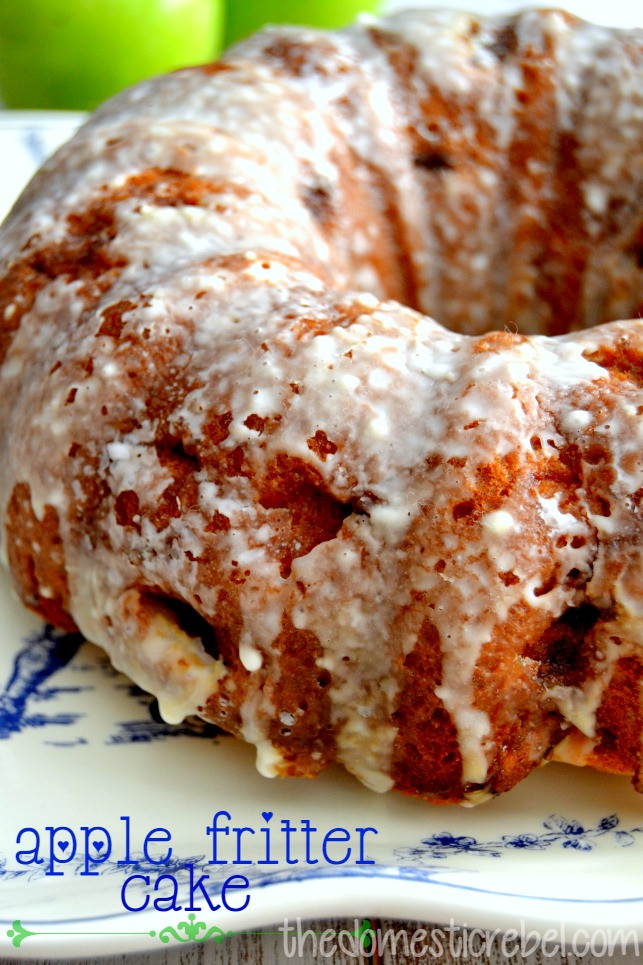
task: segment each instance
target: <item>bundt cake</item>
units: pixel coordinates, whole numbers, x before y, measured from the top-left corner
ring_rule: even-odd
[[[259,769],[266,775],[312,775],[336,760],[375,791],[393,788],[436,802],[475,802],[508,789],[552,757],[643,778],[643,385],[642,258],[643,112],[642,33],[596,28],[558,11],[530,11],[501,19],[432,11],[406,12],[334,33],[271,28],[232,49],[220,62],[147,81],[106,103],[35,177],[14,208],[0,234],[0,487],[4,554],[23,602],[60,628],[79,629],[157,699],[169,722],[195,713],[256,745]]]

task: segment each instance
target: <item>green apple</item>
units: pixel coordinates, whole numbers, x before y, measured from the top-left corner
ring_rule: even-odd
[[[219,53],[223,24],[223,0],[0,0],[0,100],[10,108],[90,109],[115,92],[148,76],[191,64],[212,60]]]
[[[285,23],[334,29],[351,23],[362,12],[376,12],[381,5],[380,0],[227,0],[225,15],[226,28],[224,42],[226,46],[251,34],[266,24],[281,24]]]

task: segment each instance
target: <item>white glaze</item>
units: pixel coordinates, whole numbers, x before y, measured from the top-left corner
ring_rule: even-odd
[[[583,690],[550,689],[562,715],[591,737],[596,708],[618,655],[608,636],[618,625],[623,655],[641,644],[641,560],[630,499],[642,485],[640,393],[629,384],[618,404],[606,389],[606,369],[589,357],[599,348],[642,337],[640,321],[555,339],[534,336],[490,351],[389,300],[369,258],[377,242],[365,225],[342,225],[331,244],[300,195],[302,183],[340,192],[347,154],[359,168],[377,156],[403,220],[423,309],[463,319],[473,334],[489,326],[489,302],[501,317],[505,266],[489,250],[488,239],[506,250],[511,231],[500,161],[449,173],[440,182],[441,204],[426,218],[427,183],[398,145],[406,135],[394,100],[391,63],[365,27],[324,38],[326,62],[347,68],[288,76],[263,57],[276,37],[294,37],[315,47],[316,33],[266,32],[230,53],[231,73],[184,72],[147,83],[104,106],[29,188],[0,236],[0,253],[7,258],[34,236],[65,239],[65,214],[86,208],[106,186],[114,190],[148,167],[196,174],[220,185],[211,207],[122,199],[110,253],[126,252],[128,262],[81,327],[83,285],[58,278],[43,288],[16,334],[1,373],[0,417],[11,442],[0,476],[4,505],[16,482],[27,481],[38,520],[51,505],[59,514],[74,619],[82,631],[159,699],[168,720],[197,711],[225,680],[225,668],[165,615],[138,613],[132,585],[167,587],[216,624],[221,586],[204,584],[198,559],[211,553],[225,579],[237,567],[240,621],[239,659],[254,681],[276,664],[273,644],[288,614],[297,629],[314,632],[322,650],[318,665],[332,674],[329,694],[339,760],[373,790],[390,789],[399,658],[412,651],[419,632],[417,617],[403,609],[416,591],[436,604],[431,616],[442,647],[442,683],[436,691],[457,727],[465,783],[485,784],[492,732],[488,716],[474,704],[473,676],[483,649],[515,608],[526,606],[554,620],[586,598],[600,608],[615,607],[614,622],[594,628],[605,637],[601,674]],[[182,511],[160,532],[149,519],[173,479],[154,446],[157,427],[128,380],[128,344],[97,333],[104,310],[125,299],[135,304],[121,315],[126,331],[149,340],[151,360],[167,350],[177,371],[197,371],[199,380],[170,411],[169,426],[187,449],[199,440],[213,414],[232,413],[222,453],[242,446],[257,476],[283,455],[315,468],[326,492],[348,507],[368,496],[367,509],[350,513],[335,536],[293,560],[291,576],[283,576],[272,549],[276,525],[244,475],[216,482],[203,467],[195,473],[199,509]],[[521,81],[515,62],[499,66],[491,48],[500,22],[484,20],[473,40],[469,14],[401,13],[382,26],[419,52],[418,91],[429,80],[463,106],[476,94],[495,149],[506,152],[514,137]],[[606,53],[607,33],[570,25],[557,13],[526,13],[518,25],[519,43],[552,44],[561,73],[555,106],[563,131],[576,124],[572,108],[598,53],[606,55],[600,77],[626,72],[618,103],[619,133],[609,158],[582,188],[596,233],[632,157],[634,132],[640,129],[640,89],[619,45]],[[535,437],[546,460],[568,443],[584,446],[589,433],[611,453],[610,516],[587,500],[596,469],[585,460],[576,505],[565,510],[558,495],[510,493],[469,523],[455,525],[452,504],[474,492],[477,471],[515,456],[518,482],[529,476]],[[110,508],[95,542],[76,539],[70,508],[84,493],[65,456],[76,441],[95,446]],[[273,702],[251,683],[242,711],[242,734],[258,748],[258,766],[266,775],[278,774],[284,762],[267,737]],[[612,102],[595,93],[583,124],[589,153]],[[137,493],[140,511],[128,529],[118,522],[112,504],[124,490]],[[104,398],[116,414],[136,414],[137,427],[122,433],[98,414]],[[541,310],[532,298],[535,280],[526,272],[516,283],[534,309],[522,327],[537,329]],[[456,248],[442,277],[433,256],[442,241]],[[320,456],[308,443],[320,430],[337,448]],[[93,357],[93,374],[69,380],[74,361]],[[521,218],[541,218],[535,193],[523,199]],[[268,433],[251,428],[250,416],[281,420]],[[230,528],[210,535],[204,525],[218,512]],[[557,584],[543,593],[544,577],[553,565]],[[452,137],[473,140],[472,120]],[[178,653],[188,661],[183,680],[173,663]],[[528,169],[535,182],[545,175],[535,158]],[[421,134],[440,151],[439,136],[427,128]],[[426,461],[437,455],[443,467],[433,476]],[[466,470],[450,473],[449,461],[466,460]],[[513,573],[517,581],[500,586],[498,573]],[[70,387],[76,388],[75,408],[66,404]],[[339,108],[350,93],[352,114]],[[45,379],[54,359],[63,367]],[[351,291],[365,281],[373,291]]]

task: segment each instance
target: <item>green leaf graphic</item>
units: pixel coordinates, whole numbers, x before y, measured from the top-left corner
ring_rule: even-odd
[[[8,929],[7,933],[7,937],[11,939],[11,944],[16,948],[20,947],[22,941],[26,938],[38,933],[29,931],[22,926],[20,920],[15,920],[11,929]]]
[[[167,926],[160,931],[158,936],[161,942],[168,944],[173,937],[176,941],[183,943],[192,941],[200,943],[204,942],[212,938],[216,942],[220,942],[224,941],[226,937],[231,937],[233,932],[226,933],[217,926],[212,926],[208,929],[207,924],[201,921],[196,922],[196,915],[192,913],[188,917],[188,922],[182,921],[175,927],[171,926]],[[177,929],[181,930],[185,933],[185,937],[179,935]],[[199,934],[202,930],[204,934]]]

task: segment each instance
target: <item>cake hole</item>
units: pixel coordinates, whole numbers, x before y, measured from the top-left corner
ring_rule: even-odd
[[[568,609],[558,620],[554,621],[541,637],[527,647],[524,655],[539,662],[538,676],[550,683],[561,683],[567,685],[573,685],[585,675],[588,656],[588,648],[585,642],[587,636],[601,615],[601,611],[590,604],[584,604],[579,607]]]
[[[435,152],[425,152],[416,154],[413,159],[414,166],[432,172],[439,172],[453,169],[453,164],[443,152]]]
[[[589,447],[585,452],[583,458],[590,465],[597,465],[608,460],[609,457],[606,449],[602,446],[595,444]]]
[[[370,512],[376,504],[381,503],[381,499],[370,490],[366,490],[360,495],[351,499],[351,507],[354,514],[367,516],[370,517]]]
[[[307,447],[319,457],[321,461],[325,461],[329,455],[333,455],[337,452],[338,447],[333,441],[329,439],[326,433],[322,430],[317,430],[314,436],[307,439]]]
[[[176,624],[187,636],[200,640],[206,653],[216,660],[220,658],[220,649],[216,631],[214,627],[196,610],[189,603],[177,598],[152,594],[145,594],[144,599],[151,610],[160,609],[173,617]]]
[[[539,597],[545,595],[550,592],[556,587],[557,583],[556,575],[552,574],[541,586],[537,587],[534,591],[534,596]]]
[[[498,574],[500,578],[504,585],[508,587],[516,584],[520,582],[520,578],[512,571],[506,571]]]
[[[466,500],[454,505],[452,512],[453,518],[456,520],[467,517],[473,514],[475,510],[475,502],[472,500]]]
[[[260,436],[263,432],[265,427],[266,419],[256,414],[251,414],[244,420],[244,426],[245,426],[252,431],[256,431]]]
[[[606,517],[611,517],[611,506],[609,501],[605,498],[595,493],[589,501],[591,511],[597,516]]]
[[[139,499],[137,493],[132,490],[124,490],[117,495],[114,505],[114,510],[117,524],[122,527],[134,526],[140,533],[140,512]]]
[[[495,55],[498,60],[503,61],[516,53],[518,46],[518,39],[514,25],[510,23],[495,32],[494,39],[489,45],[488,49]]]
[[[201,466],[200,461],[194,452],[187,451],[184,443],[181,439],[172,444],[169,450],[171,455],[195,472],[200,471]],[[159,447],[157,446],[157,452]]]
[[[293,559],[308,555],[318,544],[334,539],[340,531],[344,521],[353,511],[353,507],[340,501],[328,491],[321,475],[314,467],[295,457],[280,455],[268,467],[260,492],[259,503],[264,509],[276,511],[273,525],[278,535],[279,549],[280,575],[285,579],[290,576]]]
[[[327,187],[319,183],[311,185],[305,187],[301,194],[303,202],[317,222],[323,223],[329,220],[333,215],[331,196],[330,192]]]

